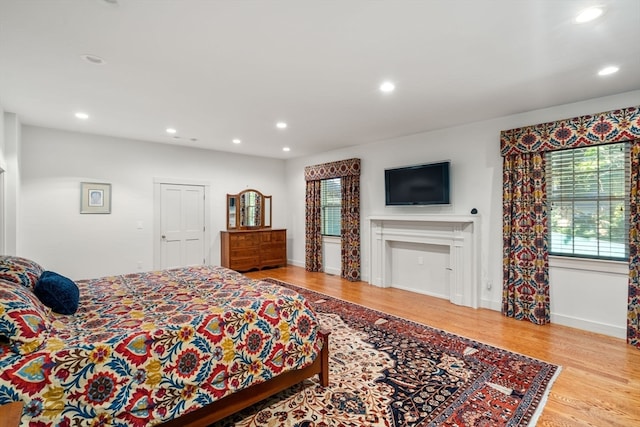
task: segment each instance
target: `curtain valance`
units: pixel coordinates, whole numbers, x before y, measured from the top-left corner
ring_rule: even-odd
[[[349,176],[359,176],[361,169],[361,160],[357,158],[350,159],[315,165],[305,167],[305,181],[312,181],[328,179]]]
[[[591,115],[583,116],[519,128],[501,131],[500,137],[501,157],[519,153],[530,153],[550,151],[572,148],[633,140],[640,138],[640,105]]]

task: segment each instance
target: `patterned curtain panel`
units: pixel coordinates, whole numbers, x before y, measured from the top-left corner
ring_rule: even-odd
[[[341,181],[341,187],[342,191],[341,196],[341,228],[342,232],[341,251],[341,265],[342,277],[351,281],[356,281],[360,280],[360,188],[360,177],[352,175],[343,177]]]
[[[305,270],[314,272],[321,271],[323,262],[322,257],[321,213],[321,181],[306,181],[306,223],[305,228],[306,232],[305,247]]]
[[[503,197],[503,287],[502,312],[507,316],[541,325],[550,322],[550,312],[548,264],[546,195],[544,165],[545,163],[543,153],[509,155],[504,158]]]
[[[640,263],[640,139],[635,140],[631,148],[631,173],[629,225],[629,276],[627,330],[627,340],[629,344],[640,348],[640,279],[639,275]]]
[[[530,180],[536,182],[535,174],[540,173],[544,178],[544,158],[530,160],[534,165],[532,169],[517,166],[518,156],[530,153],[542,153],[549,151],[586,146],[637,140],[640,136],[640,105],[606,112],[502,131],[500,135],[501,153],[504,158],[504,187],[503,194],[504,226],[504,249],[503,312],[509,316],[511,312],[517,313],[517,305],[530,306],[530,301],[538,299],[537,304],[545,305],[544,301],[548,301],[548,289],[535,296],[529,294],[533,288],[522,288],[526,293],[512,292],[518,286],[510,282],[518,279],[515,272],[521,270],[529,275],[538,273],[539,277],[536,283],[548,282],[548,255],[541,257],[537,252],[542,245],[547,253],[547,242],[539,241],[526,249],[519,238],[511,239],[511,229],[519,224],[512,216],[529,209],[529,214],[520,216],[535,219],[539,216],[535,211],[537,205],[535,201],[528,206],[524,203],[514,205],[512,210],[507,210],[506,200],[516,200],[522,197],[515,182],[526,181],[517,175],[515,170],[519,169],[521,173],[531,173]],[[638,241],[640,233],[640,213],[637,202],[639,191],[638,182],[638,140],[634,145],[632,163],[630,230],[630,263],[628,317],[628,342],[640,348],[639,319],[640,315],[638,277]],[[546,215],[544,201],[541,206],[545,216],[543,223],[531,226],[545,229],[544,233],[546,237]],[[534,229],[534,233],[528,236],[529,241],[539,233]],[[541,173],[535,166],[536,162],[541,163]],[[527,255],[520,259],[516,254],[520,252]],[[536,259],[532,270],[530,257]],[[541,190],[544,199],[544,180]],[[536,314],[534,318],[541,317]]]
[[[307,271],[322,271],[322,242],[320,216],[320,181],[325,179],[342,178],[342,220],[341,253],[342,277],[352,281],[360,280],[361,275],[360,244],[360,181],[361,161],[357,158],[305,167],[305,179],[307,183],[307,190],[306,246],[305,263]],[[311,201],[317,199],[317,205],[310,205]],[[309,185],[317,182],[317,187]],[[317,215],[311,215],[317,210]],[[347,185],[349,190],[344,190]]]

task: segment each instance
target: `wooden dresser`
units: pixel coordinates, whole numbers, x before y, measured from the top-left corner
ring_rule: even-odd
[[[287,262],[286,239],[286,229],[259,229],[255,230],[233,230],[221,231],[221,265],[228,268],[238,271],[246,271],[268,267],[285,266]]]

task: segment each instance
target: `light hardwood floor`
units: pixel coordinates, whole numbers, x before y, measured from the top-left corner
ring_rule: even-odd
[[[446,300],[392,288],[380,288],[364,282],[349,282],[336,276],[306,272],[302,267],[289,266],[280,268],[250,272],[245,275],[254,278],[273,278],[297,285],[470,338],[498,347],[560,365],[563,369],[554,384],[537,426],[640,426],[640,350],[630,346],[623,340],[554,324],[537,326],[525,321],[517,321],[503,316],[498,312],[486,309],[474,309],[457,306]]]

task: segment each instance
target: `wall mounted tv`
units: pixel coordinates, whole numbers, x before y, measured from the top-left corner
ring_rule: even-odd
[[[399,205],[431,205],[450,204],[450,182],[449,177],[450,161],[441,162],[390,169],[385,169],[385,203],[388,206]]]

